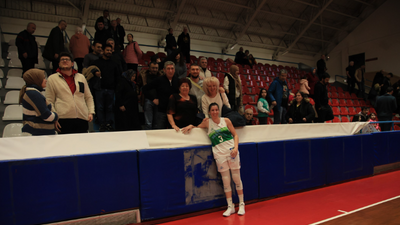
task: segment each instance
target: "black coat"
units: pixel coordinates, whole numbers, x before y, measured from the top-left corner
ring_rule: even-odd
[[[326,69],[326,64],[325,60],[321,59],[317,61],[317,74],[321,76],[324,73]],[[319,77],[320,79],[322,78],[320,77]]]
[[[122,49],[124,48],[124,43],[125,39],[124,38],[126,34],[125,31],[124,27],[118,24],[117,27],[119,34],[119,42],[121,46],[121,50]]]
[[[303,100],[300,105],[301,106],[297,107],[297,104],[294,100],[291,104],[288,109],[286,116],[286,119],[288,122],[289,118],[293,119],[293,123],[311,123],[315,117],[315,112],[310,103]],[[306,118],[306,122],[303,121],[303,118]]]
[[[177,43],[175,37],[174,38],[173,34],[169,34],[167,35],[166,36],[166,45],[165,50],[168,49],[174,50],[173,49],[174,46],[176,48],[177,47]]]
[[[32,59],[34,63],[38,63],[38,48],[37,43],[34,36],[26,31],[25,29],[24,31],[20,32],[17,37],[15,41],[16,45],[18,48],[19,59],[24,59],[23,56],[24,53],[27,53],[27,57],[28,59]]]
[[[103,22],[104,26],[108,28],[109,29],[111,29],[111,22],[109,18],[108,17],[107,22],[104,21],[104,17],[102,16],[100,17],[96,20],[95,26],[95,30],[98,31],[99,31],[98,26],[97,28],[97,23],[99,22]]]
[[[52,29],[46,43],[42,56],[50,61],[54,61],[55,60],[54,55],[56,54],[60,54],[60,53],[65,51],[64,44],[64,40],[63,33],[59,27],[57,25],[56,27]]]
[[[177,93],[179,93],[179,79],[175,76],[174,75],[171,82],[170,82],[165,74],[164,76],[157,77],[154,81],[143,86],[142,91],[146,97],[148,99],[152,101],[155,99],[159,99],[158,111],[164,113],[168,112],[167,111],[167,107],[169,102],[169,98],[172,94]],[[152,92],[152,90],[156,90],[156,93]]]
[[[227,95],[228,99],[232,109],[234,109],[237,104],[236,97],[236,88],[235,81],[232,77],[232,76],[226,73],[225,72],[225,77],[228,77],[229,83],[229,93]]]
[[[182,52],[185,52],[190,51],[190,37],[188,32],[185,36],[184,32],[183,32],[179,35],[178,40],[178,42],[177,43]]]
[[[324,85],[320,82],[318,82],[315,86],[314,90],[314,94],[315,108],[318,109],[322,107],[320,106],[327,106],[329,101],[328,95],[327,93],[327,89],[325,85]]]
[[[94,41],[98,41],[99,42],[104,46],[106,43],[107,39],[112,38],[110,31],[105,29],[105,28],[102,30],[100,30],[96,31],[94,39]]]
[[[381,117],[392,117],[392,113],[397,109],[397,105],[395,97],[389,94],[384,94],[386,95],[378,96],[376,100],[375,107],[377,113],[378,119]]]
[[[135,130],[141,130],[141,125],[139,119],[138,97],[136,87],[132,82],[127,80],[126,77],[119,77],[115,91],[115,98],[116,114],[115,118],[116,122],[116,129],[120,131]],[[124,106],[126,110],[124,112],[120,110],[120,106]]]

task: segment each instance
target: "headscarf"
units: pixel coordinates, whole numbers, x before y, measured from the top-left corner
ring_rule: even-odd
[[[28,86],[35,85],[41,92],[42,88],[42,85],[43,81],[45,78],[45,74],[43,70],[37,69],[30,69],[23,74],[23,79],[26,83],[26,85],[24,85],[20,91],[19,99],[19,103],[21,104],[23,97],[26,91],[26,87]]]
[[[131,69],[128,70],[122,73],[122,76],[129,81],[132,85],[135,90],[136,85],[135,83],[131,81],[131,78],[135,76],[136,76],[136,71],[135,71]]]

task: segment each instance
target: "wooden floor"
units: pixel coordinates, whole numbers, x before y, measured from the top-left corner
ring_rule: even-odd
[[[222,216],[223,210],[202,215],[169,222],[163,224],[174,225],[182,225],[186,224],[197,225],[208,225],[215,224],[222,225],[247,224],[256,225],[260,224],[283,225],[301,225],[311,224],[315,225],[319,224],[328,225],[336,224],[355,225],[381,224],[383,225],[400,224],[400,170],[388,173],[382,174],[366,178],[305,192],[256,203],[246,205],[246,213],[243,217],[236,214],[226,217]]]

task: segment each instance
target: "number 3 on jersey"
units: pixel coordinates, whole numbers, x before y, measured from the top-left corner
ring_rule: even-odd
[[[223,139],[221,135],[219,135],[218,138],[221,144],[223,141]]]

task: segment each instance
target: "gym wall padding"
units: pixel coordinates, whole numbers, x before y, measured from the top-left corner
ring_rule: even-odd
[[[284,141],[264,142],[258,144],[259,176],[259,198],[264,198],[289,192],[320,186],[325,184],[325,170],[324,166],[325,158],[325,139],[319,139],[302,140]]]
[[[374,158],[374,166],[377,166],[396,162],[400,162],[400,149],[399,145],[400,135],[400,131],[392,131],[390,132],[385,132],[373,133],[373,138],[374,152],[373,150]]]
[[[137,151],[129,151],[106,154],[99,154],[65,157],[17,161],[6,161],[0,162],[0,197],[0,218],[1,224],[39,224],[67,220],[115,211],[139,207],[139,190],[137,164]]]
[[[326,138],[326,174],[327,178],[326,183],[328,184],[373,174],[373,134],[366,134],[364,135],[358,135],[342,137],[338,137]]]
[[[223,191],[222,181],[219,173],[218,173],[212,153],[211,146],[200,147],[169,149],[139,150],[139,167],[141,206],[141,217],[143,221],[198,211],[226,205],[225,195]],[[258,198],[258,176],[257,153],[256,143],[248,143],[239,145],[240,156],[241,160],[241,171],[245,200],[246,201]]]

